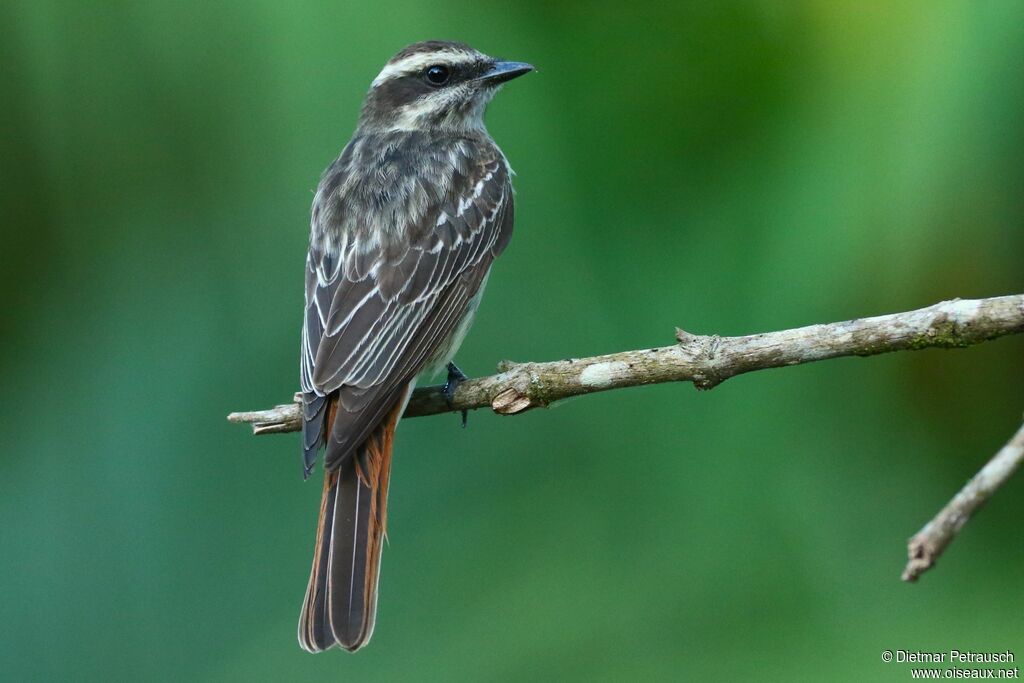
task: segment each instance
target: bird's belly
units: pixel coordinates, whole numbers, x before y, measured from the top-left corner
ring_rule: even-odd
[[[477,292],[468,303],[466,313],[458,325],[449,336],[439,347],[435,354],[431,358],[417,378],[430,378],[440,373],[454,357],[464,340],[475,319],[475,314],[478,308],[489,277],[489,272],[484,278]]]

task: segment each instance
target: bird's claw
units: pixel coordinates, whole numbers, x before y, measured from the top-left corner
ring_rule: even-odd
[[[468,376],[459,369],[453,362],[449,362],[447,366],[447,378],[443,388],[443,393],[449,408],[453,408],[453,402],[454,394],[457,388]],[[462,424],[463,429],[467,426],[468,410],[461,409]]]

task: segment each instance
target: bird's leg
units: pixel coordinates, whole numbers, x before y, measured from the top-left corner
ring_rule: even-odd
[[[469,377],[459,369],[453,362],[449,362],[447,366],[447,378],[443,388],[444,395],[449,408],[453,407],[453,398],[457,387]],[[467,424],[468,410],[461,410],[462,422],[462,427],[465,428]]]

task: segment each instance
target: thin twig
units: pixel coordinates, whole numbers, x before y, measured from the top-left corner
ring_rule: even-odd
[[[909,560],[901,578],[905,581],[914,582],[923,573],[933,566],[939,557],[971,517],[1014,472],[1024,460],[1024,425],[1010,440],[956,495],[940,512],[909,540],[908,547]]]
[[[497,375],[467,380],[458,386],[450,405],[438,386],[416,389],[405,413],[405,418],[487,407],[502,415],[516,414],[569,397],[631,386],[690,380],[698,389],[709,389],[731,377],[752,371],[806,363],[843,356],[866,356],[902,350],[964,347],[1005,335],[1024,332],[1024,294],[973,300],[954,300],[907,312],[738,337],[701,336],[676,329],[677,345],[624,352],[587,358],[535,363],[501,362]],[[300,407],[296,401],[267,410],[230,414],[228,421],[253,424],[254,434],[289,432],[301,429]]]

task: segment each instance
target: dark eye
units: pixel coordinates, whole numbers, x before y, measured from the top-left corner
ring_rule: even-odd
[[[450,72],[449,68],[443,65],[433,65],[428,68],[425,73],[425,77],[428,83],[435,86],[441,86],[448,82],[450,78]]]

